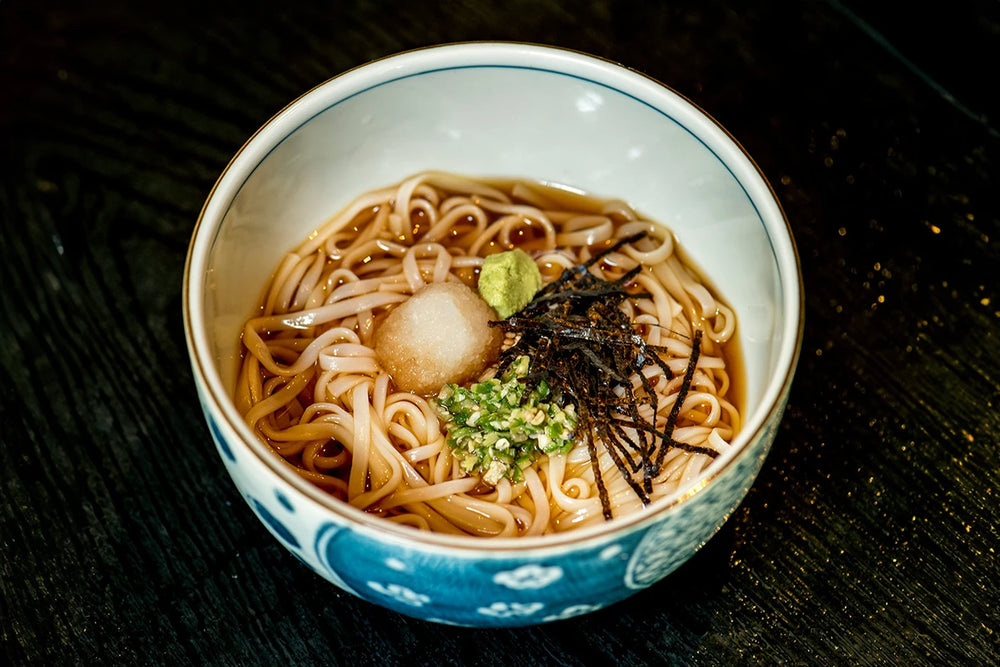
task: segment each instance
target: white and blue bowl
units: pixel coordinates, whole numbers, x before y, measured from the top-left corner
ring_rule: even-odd
[[[800,349],[803,319],[800,268],[790,229],[773,192],[753,161],[723,128],[682,96],[652,79],[607,61],[563,49],[511,43],[470,43],[427,48],[377,60],[333,78],[295,100],[263,126],[239,151],[211,191],[194,231],[184,277],[185,330],[200,401],[220,458],[246,502],[279,542],[322,577],[365,600],[415,617],[467,626],[518,626],[563,619],[605,607],[663,579],[708,541],[739,505],[763,464],[782,416]],[[431,534],[383,521],[336,500],[289,471],[245,425],[232,402],[241,330],[283,254],[357,195],[429,169],[481,176],[517,176],[569,186],[599,196],[623,198],[647,215],[671,227],[687,254],[735,309],[744,363],[744,424],[733,449],[713,462],[703,479],[637,514],[574,532],[545,537],[488,539]]]

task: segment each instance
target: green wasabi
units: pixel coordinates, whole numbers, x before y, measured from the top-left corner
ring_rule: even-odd
[[[542,277],[534,260],[523,250],[516,249],[487,256],[484,260],[479,278],[478,289],[481,297],[496,310],[501,319],[505,319],[524,308],[531,300],[542,285]]]

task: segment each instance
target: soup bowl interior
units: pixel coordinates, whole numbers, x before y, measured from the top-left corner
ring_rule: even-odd
[[[785,218],[768,184],[743,150],[718,124],[678,94],[647,77],[605,61],[569,51],[528,45],[480,43],[434,47],[383,59],[338,76],[301,96],[264,125],[232,160],[208,198],[193,236],[185,277],[184,311],[187,336],[200,400],[221,458],[244,498],[269,530],[293,553],[322,576],[360,597],[414,616],[467,625],[519,625],[563,618],[602,607],[660,580],[685,560],[716,532],[746,493],[767,453],[786,400],[800,344],[802,322],[799,265]],[[518,540],[487,540],[427,534],[389,524],[335,500],[289,471],[244,424],[231,399],[240,357],[240,332],[282,256],[361,193],[390,185],[425,169],[475,176],[527,178],[603,197],[623,198],[643,214],[671,228],[686,255],[736,311],[743,366],[743,427],[732,451],[718,458],[701,481],[638,515],[562,535]]]

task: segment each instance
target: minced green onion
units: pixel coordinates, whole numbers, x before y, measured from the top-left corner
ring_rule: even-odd
[[[453,384],[444,385],[435,401],[439,414],[446,421],[447,440],[464,471],[471,474],[480,474],[484,482],[495,486],[503,477],[517,483],[523,479],[523,472],[538,456],[569,452],[573,445],[573,435],[578,421],[573,403],[561,406],[554,400],[549,386],[542,378],[525,397],[526,385],[519,380],[528,374],[529,357],[523,356],[512,362],[502,378],[494,378],[465,387]]]

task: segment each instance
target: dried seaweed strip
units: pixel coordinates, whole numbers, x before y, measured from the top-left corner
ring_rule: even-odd
[[[502,373],[518,356],[529,355],[531,372],[522,380],[532,388],[544,378],[553,392],[576,404],[580,428],[587,446],[605,519],[613,517],[607,490],[600,468],[596,442],[600,439],[619,472],[644,504],[649,504],[653,480],[659,473],[666,453],[671,447],[716,456],[713,450],[677,442],[671,437],[680,413],[680,407],[689,392],[699,353],[701,331],[697,331],[692,341],[692,352],[680,390],[663,431],[641,418],[638,405],[645,403],[652,411],[654,423],[658,405],[656,391],[642,370],[653,364],[671,378],[673,374],[660,356],[667,349],[647,344],[620,306],[628,298],[648,298],[649,294],[626,289],[642,269],[638,265],[613,281],[604,280],[590,270],[608,255],[643,237],[642,233],[621,239],[586,262],[565,270],[555,281],[546,285],[522,311],[492,325],[516,336],[515,343],[501,354],[498,372]],[[639,373],[642,396],[632,387],[632,374]]]
[[[565,285],[574,278],[585,280],[589,277],[595,280],[600,280],[589,271],[590,267],[595,265],[612,253],[621,249],[624,245],[637,241],[646,235],[643,231],[622,239],[600,252],[585,263],[581,263],[564,270],[556,280],[544,286],[535,296],[536,300],[550,293],[562,290]],[[532,304],[530,304],[525,308],[530,308]]]
[[[635,493],[645,505],[650,502],[648,494],[643,487],[635,478],[632,474],[623,474],[623,477]],[[608,440],[603,440],[605,447],[616,466],[620,470],[625,470],[629,467],[619,452],[613,447],[608,447]],[[609,506],[602,506],[605,518],[611,518],[611,511]],[[599,466],[595,469],[597,474],[600,474]]]
[[[645,483],[648,476],[646,470],[647,466],[641,464],[648,460],[652,453],[652,449],[644,436],[644,431],[636,430],[637,439],[633,441],[625,435],[621,426],[609,420],[606,424],[609,431],[614,427],[622,433],[626,441],[632,442],[634,450],[639,456],[639,463],[634,466],[633,471],[643,470],[644,483],[643,487],[646,494],[651,493],[651,485]],[[624,415],[630,419],[632,424],[639,424],[643,422],[638,411],[638,399],[635,395],[628,377],[626,377],[624,384],[625,399],[619,402],[619,411],[624,407]],[[655,420],[656,406],[655,394],[648,394],[649,398],[648,404],[651,409]],[[655,448],[655,439],[652,444]]]
[[[613,518],[610,505],[609,495],[600,470],[600,466],[593,429],[593,423],[587,411],[584,407],[582,413],[578,413],[580,421],[584,428],[587,447],[591,462],[591,467],[594,475],[599,497],[602,507],[603,515],[606,520]]]
[[[679,446],[680,444],[673,440],[672,435],[675,426],[683,403],[686,398],[690,388],[700,352],[700,342],[702,334],[701,330],[696,330],[692,342],[692,350],[683,380],[666,422],[662,443],[656,458],[656,468],[660,467],[669,448],[668,445]]]

